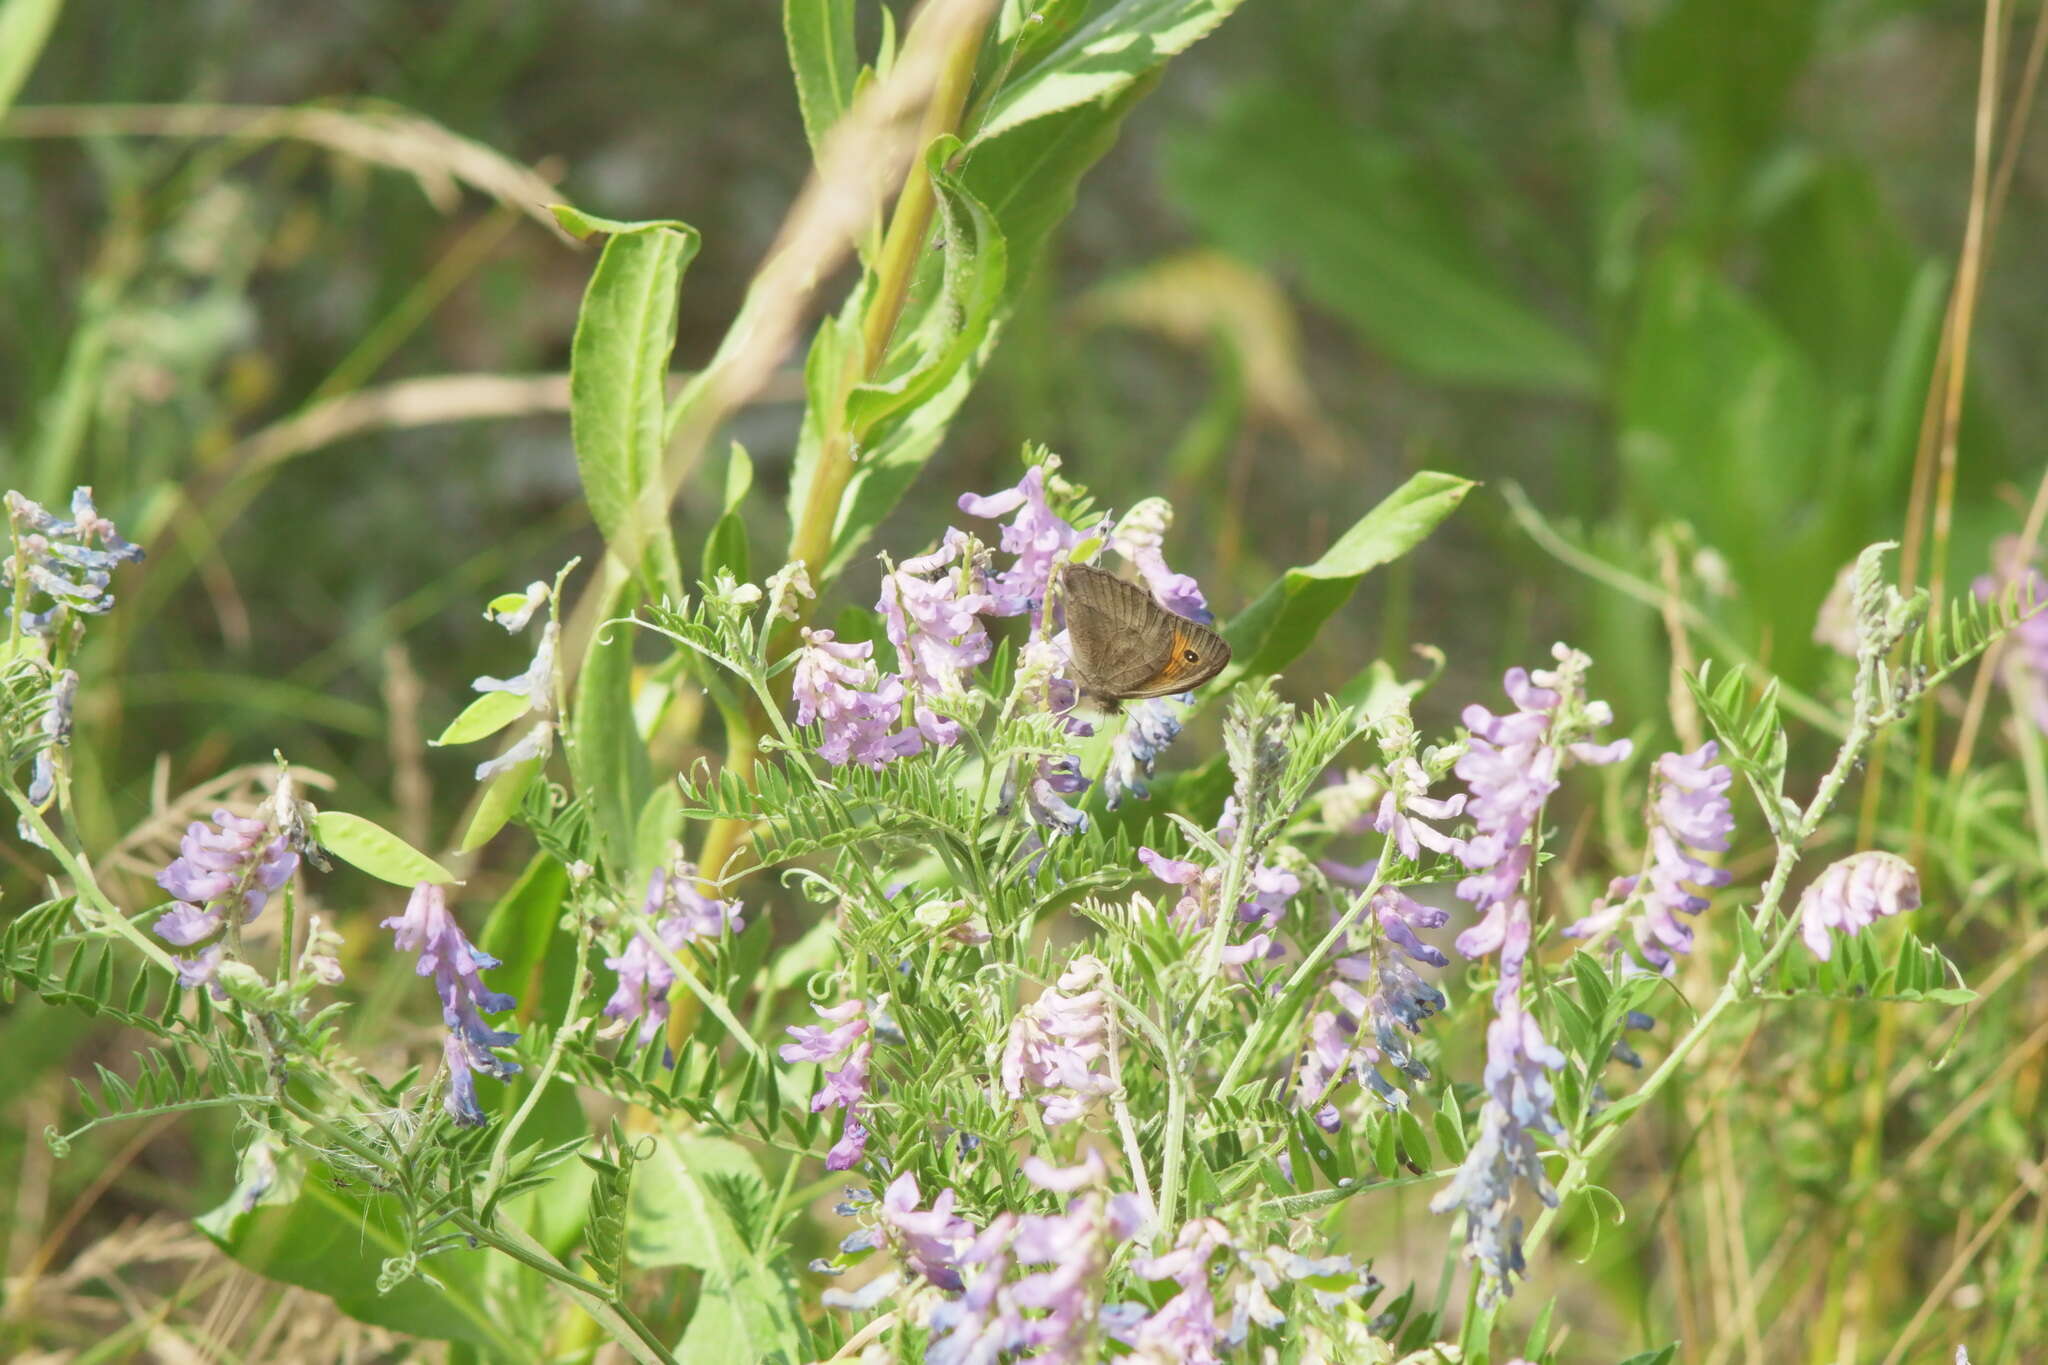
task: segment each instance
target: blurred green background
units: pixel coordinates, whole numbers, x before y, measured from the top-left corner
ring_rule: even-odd
[[[1654,592],[1675,585],[1731,637],[1805,691],[1826,692],[1836,662],[1812,641],[1813,618],[1839,566],[1904,527],[1935,351],[1969,202],[1983,7],[1856,0],[1486,4],[1255,0],[1170,68],[1091,176],[948,443],[877,542],[904,553],[938,535],[958,494],[1012,483],[1019,444],[1043,440],[1110,505],[1165,493],[1180,510],[1167,550],[1225,614],[1424,466],[1487,485],[1417,556],[1374,579],[1287,681],[1298,698],[1339,686],[1376,656],[1419,672],[1410,645],[1441,647],[1449,667],[1417,712],[1439,727],[1561,637],[1591,650],[1623,728],[1662,742],[1670,662],[1658,609],[1563,565],[1515,517],[1512,488],[1564,536]],[[0,133],[0,483],[53,499],[79,481],[152,554],[94,640],[80,716],[84,842],[141,875],[163,799],[280,751],[336,779],[335,801],[441,847],[470,793],[472,754],[425,749],[476,677],[515,664],[476,606],[598,545],[580,502],[560,379],[592,253],[565,245],[530,215],[442,179],[440,144],[395,138],[385,151],[417,175],[305,137],[220,138],[221,106],[323,106],[417,116],[535,170],[566,200],[611,218],[681,217],[704,234],[681,301],[680,365],[708,357],[810,164],[773,7],[757,0],[430,3],[104,0],[65,7]],[[2013,136],[2037,15],[2003,10],[2005,70],[1990,166],[1997,210],[1970,359],[1947,585],[1957,590],[2022,518],[2048,428],[2043,233],[2048,144]],[[0,1169],[20,1175],[6,1267],[58,1267],[122,1219],[205,1206],[227,1150],[184,1135],[53,1165],[33,1134],[64,1100],[60,1074],[108,1044],[77,1021],[17,1005],[0,1056]],[[802,392],[793,355],[785,380],[734,424],[759,468],[753,544],[773,547]],[[1693,1264],[1655,1288],[1602,1252],[1616,1322],[1698,1327],[1715,1300]],[[718,512],[716,487],[694,482],[675,508],[687,554]],[[369,887],[334,884],[343,924],[367,938]],[[7,844],[0,875],[23,888],[36,864]],[[872,566],[841,583],[845,601],[872,601]],[[1930,1237],[1957,1225],[1936,1203]]]

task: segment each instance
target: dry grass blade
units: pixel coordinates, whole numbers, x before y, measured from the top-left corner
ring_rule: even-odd
[[[188,822],[207,817],[218,807],[250,809],[269,795],[277,772],[274,762],[238,766],[169,799],[160,799],[150,815],[131,830],[100,859],[102,867],[151,879],[168,860]],[[324,791],[334,789],[335,778],[319,770],[293,764],[292,776],[300,785]]]
[[[435,208],[452,213],[459,199],[457,185],[464,185],[523,213],[569,244],[576,243],[555,221],[547,206],[560,197],[552,181],[537,171],[425,118],[392,109],[362,107],[114,104],[18,107],[0,125],[0,136],[43,138],[126,135],[267,141],[289,139],[309,142],[360,160],[411,174]]]

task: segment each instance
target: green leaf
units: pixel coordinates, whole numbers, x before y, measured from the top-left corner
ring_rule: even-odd
[[[1433,1122],[1439,1146],[1452,1162],[1463,1162],[1467,1149],[1462,1130],[1455,1113],[1439,1108],[1433,1114]]]
[[[1672,1343],[1660,1349],[1638,1353],[1619,1363],[1619,1365],[1668,1365],[1674,1357],[1678,1343]]]
[[[1410,1108],[1404,1106],[1396,1111],[1396,1118],[1402,1150],[1409,1160],[1425,1167],[1430,1163],[1432,1150],[1427,1133],[1419,1119]]]
[[[668,521],[663,469],[667,371],[674,342],[678,292],[682,274],[699,246],[696,231],[676,222],[613,223],[558,209],[556,214],[572,232],[580,227],[612,233],[584,296],[571,351],[571,429],[583,486],[593,518],[613,550],[639,548],[629,568],[651,571],[659,588],[679,600],[684,589]]]
[[[588,799],[601,853],[621,873],[633,866],[633,838],[639,814],[653,785],[646,745],[636,727],[632,697],[633,650],[638,631],[621,621],[593,630],[579,674],[569,731],[571,767],[579,795]],[[606,600],[601,621],[628,615],[639,598],[635,582],[620,578]]]
[[[1548,322],[1515,294],[1453,213],[1433,207],[1408,150],[1390,135],[1332,126],[1329,110],[1292,92],[1268,89],[1242,95],[1212,127],[1184,133],[1168,145],[1168,192],[1213,241],[1248,260],[1293,272],[1307,293],[1351,323],[1371,344],[1424,375],[1446,381],[1569,395],[1591,394],[1601,382],[1599,364],[1587,346]],[[1507,194],[1512,180],[1501,176],[1496,187]]]
[[[589,213],[566,204],[553,204],[549,209],[563,229],[578,239],[587,239],[595,235],[624,236],[662,229],[694,235],[695,230],[677,220],[616,220]]]
[[[411,887],[423,882],[446,884],[457,880],[451,872],[395,834],[362,817],[350,813],[332,810],[319,812],[313,826],[317,841],[330,853],[362,871],[395,885]]]
[[[785,0],[783,15],[785,37],[805,131],[814,154],[820,153],[826,133],[851,105],[860,64],[855,41],[853,0]]]
[[[751,578],[749,541],[745,523],[736,512],[727,512],[718,519],[703,545],[702,576],[706,583],[715,582],[720,572],[729,573],[736,581],[745,582]]]
[[[752,460],[747,451],[738,441],[733,441],[730,447],[723,494],[723,512],[728,515],[738,512],[753,484],[754,473]]]
[[[486,1270],[493,1256],[489,1251],[451,1250],[421,1263],[433,1282],[418,1273],[380,1294],[378,1284],[382,1260],[404,1255],[403,1217],[391,1195],[365,1198],[333,1188],[334,1173],[317,1167],[306,1178],[299,1198],[286,1206],[264,1206],[242,1213],[234,1200],[197,1220],[199,1228],[228,1255],[263,1276],[318,1292],[356,1319],[410,1335],[471,1343],[507,1359],[528,1358],[531,1339],[485,1291]],[[533,1302],[547,1301],[539,1275],[518,1267]]]
[[[1001,90],[977,136],[988,141],[1048,115],[1095,106],[1125,91],[1210,32],[1237,9],[1242,0],[1115,0],[1056,45],[1022,76]]]
[[[886,419],[922,403],[944,386],[981,347],[1004,292],[1007,261],[1004,239],[992,216],[946,168],[962,147],[957,137],[939,137],[926,152],[925,163],[935,189],[941,240],[940,275],[936,294],[926,293],[921,315],[907,331],[901,326],[877,377],[855,387],[848,396],[844,418],[854,438],[865,449],[870,434]]]
[[[529,698],[512,692],[492,691],[480,695],[461,712],[431,744],[435,747],[469,743],[488,737],[528,713],[532,704]]]
[[[4,117],[31,71],[62,8],[62,0],[8,0],[0,9],[0,119]]]
[[[679,1138],[663,1141],[655,1153],[637,1167],[630,1200],[627,1234],[629,1260],[637,1267],[680,1265],[697,1268],[703,1275],[697,1309],[676,1352],[678,1360],[781,1361],[793,1365],[804,1357],[805,1339],[796,1314],[791,1286],[732,1219],[730,1204],[717,1192],[720,1181],[746,1198],[766,1199],[766,1184],[750,1154],[735,1142],[710,1138]]]
[[[489,780],[460,842],[459,852],[470,853],[481,847],[497,834],[521,807],[527,791],[544,766],[544,758],[534,757],[494,774]]]
[[[1599,1028],[1572,996],[1561,989],[1548,993],[1548,1000],[1555,1010],[1573,1052],[1596,1068],[1605,1060],[1604,1055],[1596,1055],[1599,1038]]]
[[[1241,679],[1278,673],[1307,648],[1325,620],[1346,603],[1365,574],[1411,550],[1460,504],[1474,483],[1448,474],[1425,471],[1416,474],[1354,525],[1315,563],[1290,570],[1229,621],[1224,633],[1234,658],[1213,689],[1218,696]]]
[[[1587,1012],[1595,1019],[1605,1018],[1612,994],[1612,986],[1605,972],[1590,952],[1580,952],[1573,955],[1571,966]]]
[[[482,949],[500,960],[501,982],[523,1001],[522,1017],[534,1017],[540,1004],[534,995],[535,972],[550,957],[550,946],[569,937],[560,930],[559,922],[569,887],[567,872],[550,854],[535,854],[519,877],[490,910],[476,942]],[[566,948],[573,960],[573,945]]]

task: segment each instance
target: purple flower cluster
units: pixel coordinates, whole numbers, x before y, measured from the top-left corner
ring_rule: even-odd
[[[476,1095],[473,1071],[503,1080],[521,1072],[521,1065],[492,1051],[516,1043],[519,1034],[492,1028],[481,1017],[514,1009],[517,1003],[513,996],[490,990],[482,983],[480,971],[501,965],[496,958],[471,945],[448,907],[443,887],[425,882],[416,885],[403,914],[383,920],[381,926],[393,929],[396,948],[418,954],[417,975],[432,976],[442,1004],[445,1027],[444,1056],[450,1081],[444,1108],[458,1126],[479,1127],[487,1120]]]
[[[818,754],[834,766],[858,762],[878,771],[896,758],[919,752],[924,738],[916,729],[899,730],[905,687],[901,677],[881,678],[872,657],[872,642],[838,642],[832,630],[803,630],[805,644],[795,667],[793,686],[798,724],[824,723]]]
[[[643,915],[654,922],[661,944],[678,954],[687,944],[714,939],[728,933],[738,934],[743,928],[741,902],[710,899],[697,890],[694,865],[679,860],[652,872],[643,904]],[[638,1019],[640,1042],[644,1045],[661,1032],[669,1015],[669,994],[677,978],[646,928],[635,933],[620,956],[605,958],[605,965],[616,972],[619,984],[602,1013],[623,1023]]]
[[[1489,1026],[1480,1131],[1451,1183],[1431,1202],[1434,1211],[1462,1210],[1468,1217],[1466,1254],[1483,1268],[1482,1298],[1487,1301],[1512,1290],[1512,1276],[1523,1272],[1521,1218],[1512,1211],[1517,1180],[1529,1185],[1544,1203],[1554,1206],[1558,1199],[1543,1170],[1534,1134],[1561,1136],[1562,1128],[1554,1114],[1554,1093],[1546,1071],[1563,1067],[1566,1057],[1546,1041],[1533,1018],[1524,1011],[1519,996],[1511,996]]]
[[[1668,976],[1675,968],[1673,955],[1690,953],[1694,931],[1680,916],[1698,915],[1710,902],[1693,889],[1726,886],[1731,872],[1706,862],[1701,855],[1727,851],[1735,825],[1728,793],[1734,775],[1726,764],[1717,762],[1718,743],[1710,741],[1691,754],[1665,753],[1655,763],[1655,811],[1650,830],[1649,868],[1646,874],[1617,878],[1584,918],[1563,930],[1568,937],[1587,938],[1616,933],[1630,905],[1637,907],[1630,926],[1637,953],[1648,966]]]
[[[1065,755],[1047,755],[1037,760],[1024,783],[1024,814],[1030,824],[1055,835],[1081,832],[1087,828],[1088,816],[1065,799],[1085,791],[1091,783],[1082,773],[1078,759]]]
[[[1073,1365],[1097,1358],[1100,1335],[1117,1334],[1126,1322],[1143,1329],[1138,1314],[1103,1308],[1099,1297],[1113,1246],[1134,1236],[1145,1221],[1145,1211],[1132,1194],[1109,1195],[1104,1188],[1107,1171],[1092,1149],[1081,1165],[1059,1169],[1034,1156],[1024,1159],[1023,1172],[1039,1189],[1073,1195],[1060,1215],[1001,1213],[959,1256],[965,1291],[933,1311],[926,1365],[978,1365],[1011,1354],[1029,1354],[1035,1360]]]
[[[1255,860],[1247,878],[1246,896],[1237,907],[1234,928],[1249,935],[1226,942],[1221,955],[1225,965],[1236,966],[1279,958],[1287,951],[1273,936],[1302,885],[1298,877],[1288,870]],[[1225,874],[1222,867],[1207,867],[1195,862],[1170,858],[1147,847],[1139,847],[1138,856],[1154,876],[1183,892],[1168,913],[1169,924],[1191,938],[1200,937],[1213,926]],[[1226,848],[1233,842],[1237,828],[1233,803],[1228,803],[1218,827],[1219,840]]]
[[[892,1254],[908,1271],[943,1289],[955,1292],[963,1288],[961,1265],[977,1234],[973,1226],[953,1212],[957,1194],[951,1188],[941,1192],[929,1210],[918,1210],[921,1194],[914,1174],[906,1171],[887,1187],[880,1205],[881,1235]]]
[[[957,691],[964,676],[989,659],[993,646],[979,616],[995,613],[996,600],[985,588],[985,574],[976,562],[973,539],[957,529],[950,527],[939,550],[907,560],[884,576],[878,607],[908,683],[923,694]]]
[[[154,930],[163,940],[182,947],[208,944],[193,957],[176,959],[181,986],[193,987],[211,982],[226,952],[225,944],[213,941],[225,931],[231,913],[244,925],[258,917],[271,894],[283,887],[298,867],[299,855],[289,840],[264,818],[240,816],[222,808],[214,813],[212,826],[196,821],[189,825],[180,842],[180,855],[158,874],[157,882],[176,902],[155,921]]]
[[[1006,617],[1040,612],[1056,567],[1082,539],[1082,533],[1053,511],[1047,498],[1048,465],[1033,466],[1016,486],[988,495],[962,494],[958,500],[958,509],[972,516],[989,520],[1011,517],[1000,532],[1000,550],[1015,557],[1012,565],[989,579],[987,590],[991,599],[989,614]]]
[[[836,1107],[844,1110],[841,1139],[828,1151],[827,1168],[836,1171],[851,1169],[863,1156],[869,1133],[861,1117],[869,1086],[869,1069],[873,1048],[866,1004],[856,998],[831,1007],[813,1006],[829,1026],[790,1026],[786,1031],[797,1041],[780,1046],[779,1055],[785,1063],[812,1062],[828,1067],[838,1063],[839,1070],[827,1070],[810,1106],[813,1113]]]
[[[1108,1052],[1109,1004],[1096,983],[1107,971],[1097,959],[1083,955],[1012,1022],[999,1070],[1004,1091],[1015,1101],[1033,1093],[1041,1104],[1044,1123],[1053,1128],[1081,1117],[1091,1102],[1114,1091],[1112,1077],[1093,1068]]]
[[[1455,1180],[1431,1202],[1436,1211],[1462,1210],[1467,1216],[1467,1255],[1483,1266],[1487,1296],[1513,1290],[1508,1275],[1521,1269],[1520,1220],[1511,1213],[1516,1181],[1527,1183],[1548,1203],[1555,1200],[1536,1155],[1535,1134],[1561,1131],[1552,1112],[1553,1093],[1544,1072],[1565,1062],[1521,1004],[1523,970],[1534,926],[1524,884],[1535,857],[1542,811],[1566,761],[1606,764],[1627,757],[1631,742],[1596,743],[1590,735],[1613,720],[1609,707],[1584,696],[1587,657],[1560,644],[1552,650],[1558,668],[1533,673],[1509,670],[1503,684],[1517,710],[1498,716],[1475,703],[1463,713],[1471,740],[1453,769],[1467,784],[1467,807],[1476,830],[1456,851],[1471,872],[1456,889],[1484,917],[1458,936],[1456,947],[1468,959],[1499,953],[1500,982],[1494,994],[1497,1016],[1488,1030],[1485,1101],[1479,1134]]]
[[[1464,813],[1467,799],[1463,793],[1442,799],[1428,797],[1429,777],[1413,754],[1405,754],[1388,764],[1388,780],[1371,823],[1374,830],[1390,836],[1402,855],[1412,861],[1419,861],[1424,847],[1438,853],[1458,853],[1461,843],[1454,837],[1441,832],[1430,822],[1456,818]]]
[[[1582,695],[1586,657],[1559,644],[1553,651],[1560,667],[1532,674],[1518,667],[1506,673],[1503,687],[1518,709],[1499,716],[1474,703],[1462,715],[1472,738],[1453,769],[1467,785],[1467,809],[1476,829],[1455,851],[1472,873],[1458,884],[1457,893],[1483,915],[1481,921],[1460,934],[1455,945],[1464,956],[1474,959],[1499,952],[1501,979],[1497,1000],[1518,990],[1532,930],[1524,883],[1535,856],[1535,838],[1544,804],[1558,785],[1558,774],[1568,758],[1599,765],[1622,760],[1632,751],[1630,740],[1598,744],[1585,737],[1591,730],[1611,723],[1611,709]]]
[[[1820,961],[1830,960],[1833,949],[1831,931],[1838,930],[1852,938],[1880,917],[1895,915],[1922,905],[1918,874],[1908,860],[1884,851],[1865,851],[1848,856],[1829,866],[1803,893],[1797,909],[1804,944]]]
[[[2008,687],[2023,683],[2026,694],[2015,699],[2027,709],[2037,727],[2048,732],[2048,581],[2022,551],[2022,542],[2016,537],[2002,537],[1992,548],[1993,573],[1977,578],[1972,588],[1979,599],[1988,600],[2017,585],[2019,602],[2039,604],[2016,623],[2009,637],[2010,671],[2004,673]]]
[[[121,563],[140,561],[144,551],[120,535],[113,522],[96,511],[90,486],[79,486],[73,492],[68,521],[17,492],[6,492],[5,501],[15,552],[0,558],[0,616],[25,635],[48,636],[64,613],[94,615],[106,613],[115,603],[107,591],[113,569]],[[47,599],[49,606],[31,611],[24,600],[18,621],[15,617],[17,590]]]
[[[1142,801],[1150,796],[1146,780],[1152,775],[1157,759],[1181,731],[1183,703],[1171,698],[1153,698],[1126,705],[1124,725],[1112,743],[1111,756],[1103,777],[1105,801],[1109,809],[1116,809],[1128,794]]]
[[[1331,1097],[1342,1082],[1353,1078],[1374,1091],[1390,1108],[1405,1105],[1407,1096],[1378,1070],[1385,1064],[1417,1081],[1428,1079],[1428,1068],[1416,1058],[1404,1032],[1419,1036],[1424,1022],[1445,1006],[1445,996],[1415,973],[1411,962],[1442,968],[1449,961],[1442,952],[1419,938],[1415,930],[1440,928],[1448,919],[1447,912],[1418,904],[1395,887],[1378,890],[1370,908],[1379,931],[1367,951],[1339,957],[1334,964],[1335,979],[1327,989],[1337,1008],[1318,1011],[1311,1019],[1307,1046],[1296,1069],[1292,1095],[1297,1108],[1313,1111],[1316,1124],[1333,1133],[1341,1124],[1341,1113]],[[1370,1024],[1372,1041],[1366,1042],[1363,1031]]]
[[[1029,616],[1031,628],[1019,660],[1017,695],[1061,718],[1069,736],[1090,735],[1093,727],[1070,715],[1078,695],[1064,633],[1047,603],[1054,575],[1086,535],[1053,509],[1051,478],[1055,460],[1034,465],[1014,487],[986,495],[964,494],[957,500],[961,512],[1002,523],[997,544],[1011,562],[992,571],[988,554],[969,533],[949,527],[938,549],[885,569],[877,607],[900,670],[884,675],[869,643],[839,642],[830,631],[806,630],[793,681],[799,724],[822,724],[818,754],[832,764],[860,763],[878,771],[895,759],[960,742],[960,722],[938,711],[933,699],[962,692],[969,677],[994,651],[983,617]],[[1198,584],[1168,568],[1160,551],[1171,508],[1156,498],[1140,504],[1120,524],[1110,544],[1134,564],[1156,597],[1171,609],[1204,622],[1211,619]],[[1087,818],[1067,800],[1089,785],[1071,756],[1047,755],[1007,780],[1005,794],[1048,836],[1084,830]],[[1147,795],[1143,780],[1181,727],[1168,703],[1154,700],[1135,708],[1112,753],[1106,792],[1113,807],[1128,794]]]

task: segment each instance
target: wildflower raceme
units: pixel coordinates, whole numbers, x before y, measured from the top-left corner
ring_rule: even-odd
[[[481,1126],[486,1120],[474,1084],[475,1071],[502,1080],[520,1073],[520,1064],[495,1052],[517,1041],[518,1033],[491,1028],[482,1017],[515,1009],[515,998],[484,986],[481,971],[501,965],[497,959],[471,945],[448,907],[443,886],[422,882],[415,887],[403,914],[383,920],[382,927],[393,929],[397,949],[417,954],[416,974],[432,977],[443,1007],[444,1051],[448,1087],[444,1103],[448,1115],[458,1126]]]

